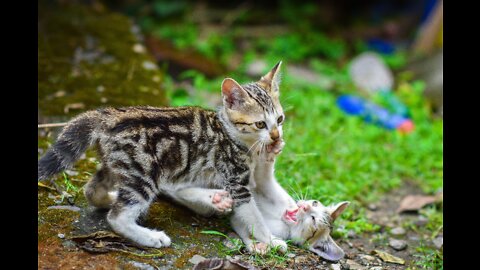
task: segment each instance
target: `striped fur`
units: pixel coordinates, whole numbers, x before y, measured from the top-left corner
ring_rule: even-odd
[[[158,108],[148,106],[119,108],[106,108],[85,112],[68,123],[54,145],[38,162],[38,175],[40,180],[45,179],[71,166],[89,146],[96,146],[103,165],[85,188],[85,195],[90,204],[103,208],[111,208],[107,217],[110,224],[115,231],[142,245],[155,247],[168,246],[171,240],[162,232],[148,229],[135,224],[138,217],[147,211],[150,204],[159,193],[168,196],[184,188],[198,187],[227,190],[234,202],[233,219],[237,224],[233,226],[246,231],[238,234],[247,236],[253,227],[257,232],[256,238],[264,242],[271,241],[271,235],[258,214],[252,215],[250,224],[244,224],[245,220],[239,213],[258,212],[249,189],[251,173],[256,161],[253,155],[259,156],[266,151],[266,145],[277,143],[281,140],[281,127],[284,117],[278,98],[277,66],[257,83],[251,83],[241,86],[231,79],[226,79],[222,85],[222,92],[225,105],[216,112],[196,107]],[[257,122],[265,122],[265,128],[259,128]]]

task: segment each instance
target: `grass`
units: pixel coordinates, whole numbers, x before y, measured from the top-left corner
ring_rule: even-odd
[[[430,269],[443,270],[443,250],[431,249],[433,248],[421,244],[420,246],[416,248],[417,254],[412,255],[418,260],[415,260],[415,266],[420,268],[423,269]],[[411,267],[407,269],[416,269],[412,267]]]
[[[271,268],[276,267],[283,267],[285,262],[288,258],[286,254],[282,254],[279,250],[279,247],[271,247],[266,254],[261,255],[256,253],[252,254],[245,253],[245,244],[238,238],[232,238],[220,232],[212,230],[202,231],[202,234],[216,235],[221,236],[227,239],[231,243],[231,247],[228,247],[222,244],[219,249],[222,253],[222,257],[239,254],[245,254],[249,256],[248,259],[253,262],[258,266]],[[287,240],[287,244],[291,243]]]

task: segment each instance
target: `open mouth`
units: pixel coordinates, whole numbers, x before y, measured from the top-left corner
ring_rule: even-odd
[[[283,148],[283,141],[281,140],[277,140],[279,141],[274,141],[274,142],[266,146],[266,149],[268,153],[272,153],[277,154],[281,152]]]
[[[284,214],[284,218],[286,221],[290,221],[296,223],[297,221],[297,213],[299,209],[299,208],[296,209],[291,211],[287,210],[286,210]]]

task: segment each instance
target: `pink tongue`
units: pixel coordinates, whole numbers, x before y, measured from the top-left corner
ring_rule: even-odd
[[[298,209],[290,211],[286,210],[288,211],[286,211],[288,216],[293,219],[294,218],[296,218],[296,214],[298,211]]]

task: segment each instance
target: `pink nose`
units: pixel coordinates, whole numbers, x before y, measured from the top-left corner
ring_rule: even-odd
[[[311,206],[307,204],[304,204],[299,207],[301,208],[306,212],[310,210],[311,208]]]

